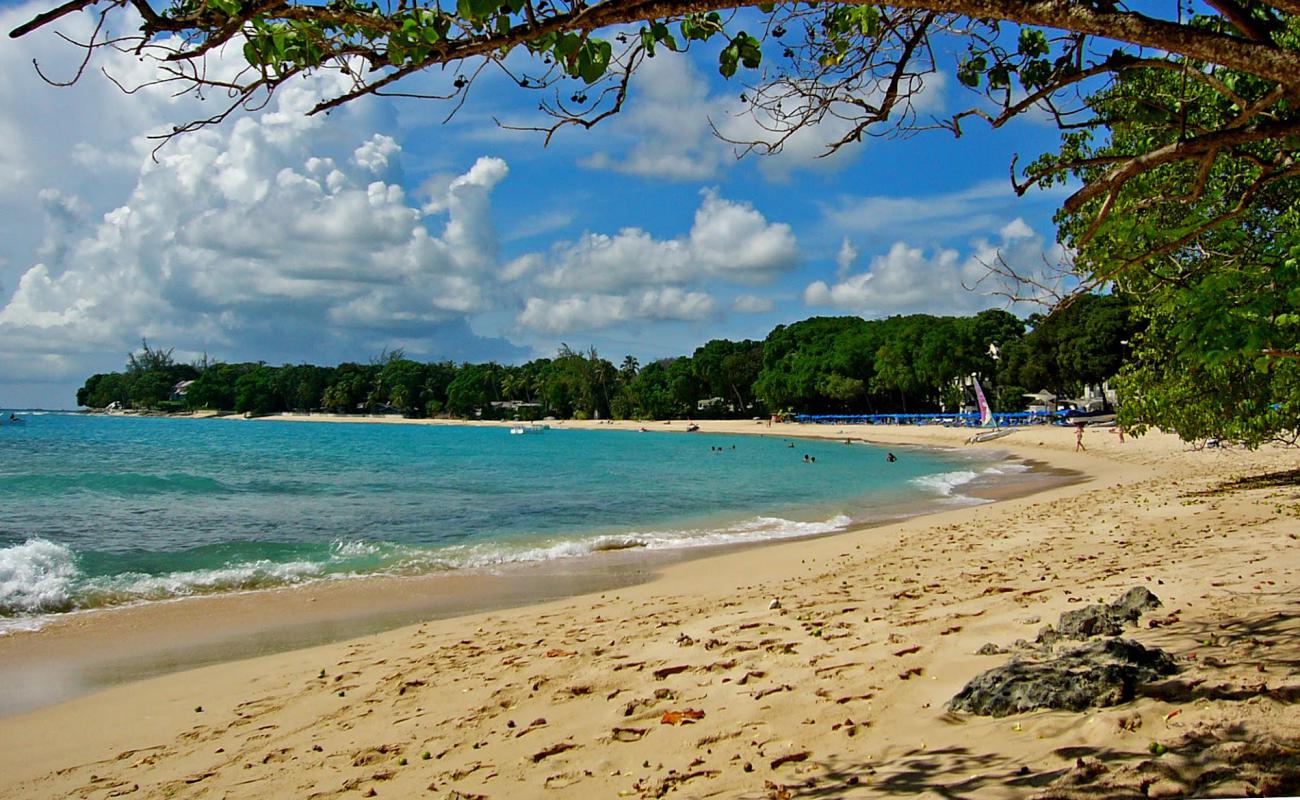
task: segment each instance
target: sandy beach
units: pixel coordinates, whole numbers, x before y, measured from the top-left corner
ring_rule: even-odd
[[[768,545],[662,567],[651,580],[513,609],[455,615],[339,642],[151,677],[0,721],[0,796],[7,797],[661,797],[1146,797],[1287,795],[1300,792],[1300,626],[1297,620],[1300,514],[1295,450],[1193,449],[1171,437],[1156,434],[1122,443],[1104,429],[1089,429],[1077,454],[1072,429],[1032,428],[981,446],[1079,474],[1082,479],[1044,492],[817,539]],[[972,678],[1012,655],[975,655],[988,642],[1008,650],[1073,608],[1111,600],[1133,586],[1145,586],[1163,601],[1123,635],[1174,654],[1181,671],[1121,705],[1079,712],[1039,711],[998,718],[948,712],[946,704]],[[259,594],[221,605],[171,604],[171,611],[110,614],[109,640],[124,642],[134,635],[182,641],[194,625],[224,625],[236,636],[255,636],[280,615],[338,613],[344,603],[302,590]],[[961,446],[969,431],[935,427],[809,426],[703,422],[709,432],[864,439],[892,445]],[[82,631],[55,628],[0,641],[0,664],[20,664],[19,654],[83,648],[97,620],[88,618]],[[681,431],[681,423],[582,424]],[[390,597],[410,584],[366,582]]]

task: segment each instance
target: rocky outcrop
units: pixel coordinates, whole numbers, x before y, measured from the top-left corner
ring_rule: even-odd
[[[950,710],[997,717],[1039,709],[1050,709],[1079,711],[1094,707],[1112,706],[1131,700],[1137,687],[1177,672],[1180,668],[1170,655],[1158,649],[1148,648],[1134,641],[1116,638],[1092,642],[1056,655],[1046,654],[1040,657],[1019,657],[1002,666],[987,671],[975,677],[949,703]]]
[[[1055,628],[1049,626],[1039,633],[1037,642],[1049,645],[1060,639],[1083,640],[1096,636],[1117,636],[1122,634],[1125,624],[1136,622],[1144,612],[1162,606],[1161,601],[1145,587],[1138,586],[1131,589],[1110,604],[1097,604],[1065,612],[1061,616]]]

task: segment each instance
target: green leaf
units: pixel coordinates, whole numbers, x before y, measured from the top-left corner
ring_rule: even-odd
[[[572,33],[564,33],[557,36],[554,46],[554,52],[556,56],[560,61],[567,62],[572,55],[577,51],[582,39],[579,35]]]
[[[737,45],[733,42],[725,47],[721,52],[719,56],[719,72],[726,78],[731,78],[735,73],[737,69],[739,54]]]
[[[1018,53],[1032,58],[1046,55],[1050,48],[1045,33],[1040,30],[1022,28],[1019,35],[1018,48]]]
[[[587,39],[578,53],[576,74],[588,84],[593,83],[603,77],[607,70],[612,56],[612,45],[605,40]]]

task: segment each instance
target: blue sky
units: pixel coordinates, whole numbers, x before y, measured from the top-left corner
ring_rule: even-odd
[[[1029,119],[995,132],[973,122],[961,140],[941,131],[850,146],[829,159],[815,159],[828,132],[809,131],[780,156],[735,158],[733,148],[710,134],[709,121],[738,134],[753,129],[733,114],[742,83],[719,78],[710,52],[657,58],[635,79],[627,111],[592,130],[565,129],[545,149],[538,134],[501,129],[492,117],[536,124],[536,97],[495,76],[481,82],[460,114],[444,125],[445,105],[412,100],[367,99],[320,119],[301,112],[333,88],[331,75],[287,85],[265,111],[171,141],[152,162],[146,135],[211,111],[211,104],[153,89],[125,96],[98,73],[65,90],[43,84],[30,66],[34,57],[53,75],[70,75],[77,53],[47,32],[0,42],[0,128],[7,145],[0,153],[0,234],[0,407],[68,407],[86,375],[118,369],[143,336],[180,357],[333,364],[403,347],[413,358],[517,362],[553,353],[560,343],[597,349],[615,363],[628,353],[644,361],[688,352],[711,337],[761,338],[774,326],[819,314],[969,313],[1006,304],[1000,297],[964,290],[995,257],[1031,270],[1060,258],[1050,217],[1061,194],[1014,195],[1007,175],[1013,154],[1027,160],[1055,145],[1055,130]],[[974,99],[949,78],[930,81],[922,103],[927,114],[951,113]],[[124,83],[141,82],[149,68],[128,57],[105,57],[97,62]],[[41,4],[0,3],[0,26],[7,31],[43,8]],[[73,35],[87,31],[88,20],[70,19],[60,28]],[[429,86],[451,76],[420,78]]]

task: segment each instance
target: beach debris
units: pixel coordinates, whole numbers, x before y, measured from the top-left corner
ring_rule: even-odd
[[[782,684],[777,686],[761,690],[756,691],[752,694],[755,700],[762,699],[770,695],[786,691],[792,691],[793,687],[787,684]]]
[[[1054,656],[1012,658],[1010,662],[982,673],[971,680],[948,704],[949,709],[984,716],[1000,717],[1042,708],[1077,711],[1093,707],[1113,706],[1133,699],[1138,686],[1178,672],[1180,668],[1171,655],[1162,650],[1146,647],[1132,640],[1115,638],[1092,642]]]
[[[539,728],[548,725],[547,720],[543,717],[539,717],[533,721],[526,727],[515,734],[515,738],[519,738]]]
[[[558,754],[578,747],[580,745],[570,742],[561,742],[536,752],[530,756],[532,763],[539,763],[545,759]]]
[[[921,649],[921,645],[916,645],[893,652],[894,657],[899,657],[916,653]]]
[[[782,608],[781,602],[779,598],[774,598],[769,602],[768,609],[771,610],[776,610]]]
[[[661,724],[672,725],[686,724],[696,721],[705,717],[705,712],[698,709],[687,708],[682,710],[672,710],[664,712],[660,720]]]
[[[662,680],[670,676],[684,672],[690,669],[690,665],[675,665],[654,670],[653,675],[656,680]]]
[[[682,632],[677,637],[675,641],[678,646],[687,647],[695,644],[695,640],[686,633]]]
[[[788,763],[794,763],[806,761],[810,755],[810,751],[799,751],[776,757],[770,761],[770,769],[775,770]]]
[[[793,795],[789,789],[783,785],[774,783],[766,780],[764,786],[767,800],[791,800]]]
[[[903,680],[909,680],[915,676],[919,676],[923,674],[923,667],[912,667],[902,672],[898,673],[898,677]]]
[[[1001,655],[1006,654],[1009,650],[990,642],[980,647],[974,654],[982,656]]]
[[[548,649],[543,655],[548,658],[571,657],[577,654],[571,651],[567,651],[557,648]]]

